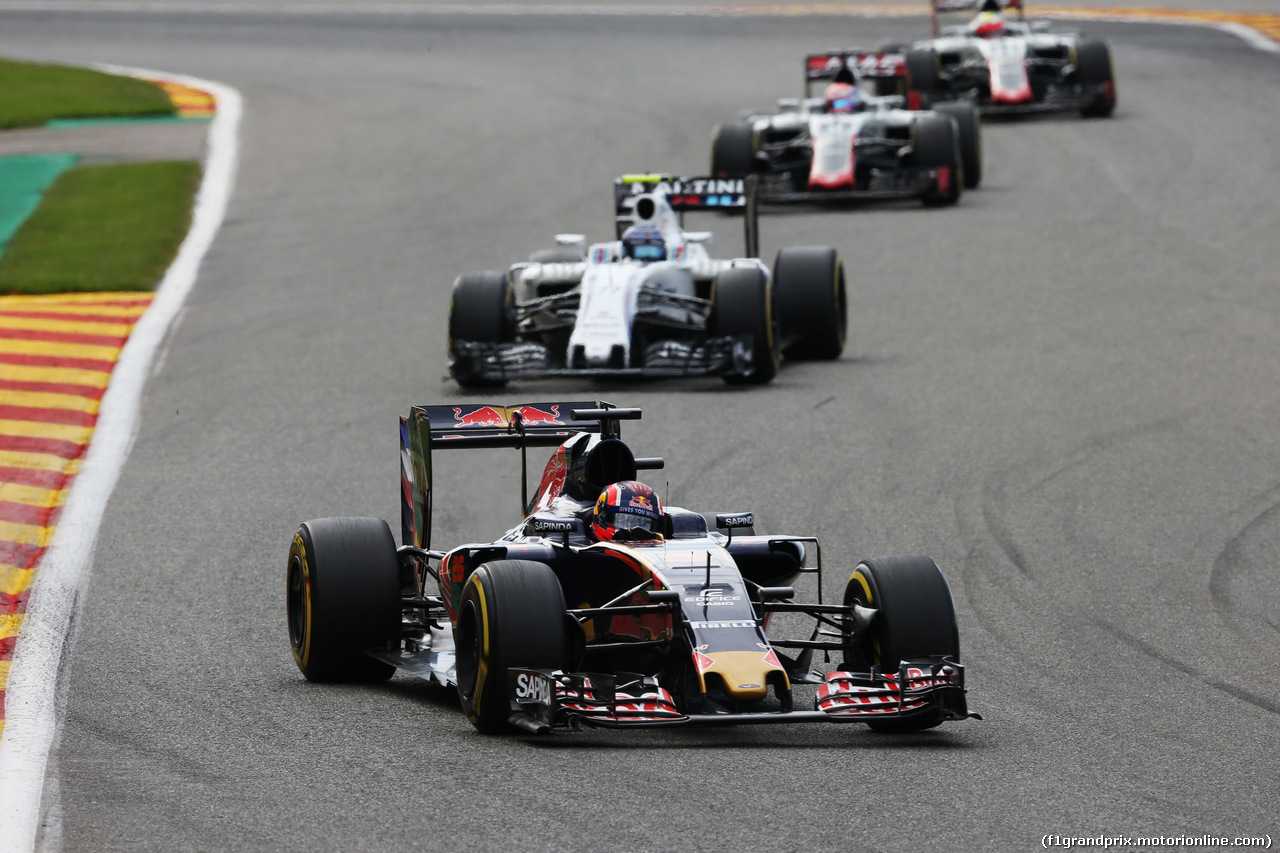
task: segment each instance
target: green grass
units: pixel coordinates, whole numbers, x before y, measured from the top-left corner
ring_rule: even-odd
[[[175,109],[164,91],[152,83],[129,77],[121,77],[87,69],[0,60],[0,129],[41,125],[52,119],[175,114]]]
[[[200,180],[200,165],[194,161],[161,161],[79,167],[66,171],[50,186],[41,205],[19,229],[0,258],[0,293],[48,293],[152,289],[163,275],[188,231],[193,197]]]

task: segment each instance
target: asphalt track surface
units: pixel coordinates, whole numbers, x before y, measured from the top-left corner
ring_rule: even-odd
[[[141,431],[104,519],[89,591],[66,666],[67,717],[47,792],[46,850],[800,850],[1031,849],[1046,835],[1280,835],[1275,745],[1280,739],[1280,626],[1274,548],[1280,533],[1280,394],[1274,369],[1280,345],[1279,60],[1211,29],[1131,24],[1090,25],[1114,44],[1121,104],[1114,120],[1044,119],[987,126],[985,184],[951,211],[904,205],[843,214],[771,216],[762,224],[764,254],[801,242],[837,245],[849,269],[851,347],[838,363],[791,365],[767,388],[732,391],[712,381],[653,385],[527,384],[481,399],[442,381],[449,285],[459,271],[505,266],[568,229],[607,239],[611,178],[626,170],[702,171],[713,124],[797,90],[802,53],[843,42],[874,44],[924,30],[921,20],[199,14],[0,12],[0,54],[33,59],[115,62],[196,75],[235,85],[245,96],[241,167],[231,210],[147,393]],[[840,725],[487,738],[472,732],[452,695],[400,676],[384,687],[308,685],[289,656],[283,611],[284,553],[299,520],[328,515],[398,516],[395,418],[413,402],[519,402],[593,397],[646,409],[627,433],[639,453],[666,456],[669,503],[705,510],[755,509],[761,529],[822,536],[832,597],[858,557],[910,551],[934,556],[952,581],[973,704],[987,719],[896,739]],[[515,521],[515,454],[488,452],[443,459],[437,474],[436,545],[491,538]],[[722,253],[737,252],[738,222],[711,219]]]

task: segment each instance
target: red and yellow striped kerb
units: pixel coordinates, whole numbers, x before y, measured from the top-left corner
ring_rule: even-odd
[[[13,653],[38,565],[52,538],[62,508],[93,433],[101,400],[120,351],[137,321],[150,304],[154,294],[133,292],[0,297],[0,737],[4,726],[4,700]]]
[[[185,118],[212,117],[216,109],[216,102],[213,95],[205,91],[180,84],[166,81],[157,81],[157,85],[161,87],[167,94],[175,107],[179,116]]]

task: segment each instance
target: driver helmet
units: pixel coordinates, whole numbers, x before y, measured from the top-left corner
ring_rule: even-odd
[[[824,91],[825,111],[829,113],[852,113],[861,112],[866,106],[861,94],[855,86],[848,83],[832,83]]]
[[[973,20],[970,25],[971,33],[981,38],[996,38],[1004,35],[1004,21],[1000,13],[995,11],[981,11]]]
[[[667,256],[666,242],[660,229],[651,224],[636,224],[626,229],[621,238],[624,256],[646,263],[656,261],[665,260]]]
[[[660,499],[651,487],[638,481],[630,480],[611,484],[602,491],[594,506],[591,522],[591,530],[599,541],[650,541],[660,539],[660,531],[663,519],[663,510]]]

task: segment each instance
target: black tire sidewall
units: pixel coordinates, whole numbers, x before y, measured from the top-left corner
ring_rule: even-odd
[[[774,271],[775,297],[783,339],[797,338],[786,350],[787,358],[806,359],[836,359],[843,353],[847,335],[847,294],[843,264],[835,248],[814,246],[781,249],[775,258]]]
[[[460,600],[459,630],[456,636],[459,698],[465,715],[481,733],[496,734],[509,731],[510,706],[507,691],[507,671],[510,666],[565,670],[569,661],[565,602],[559,581],[553,570],[545,564],[530,561],[508,560],[483,564],[468,577]],[[474,626],[478,640],[479,656],[473,656],[470,626]]]
[[[948,583],[932,558],[912,555],[878,557],[863,561],[855,569],[846,585],[845,604],[857,603],[878,611],[870,632],[870,642],[846,652],[846,663],[854,667],[873,664],[885,671],[894,672],[902,660],[947,655],[959,663],[960,649],[954,607]]]
[[[719,125],[714,129],[711,150],[711,175],[718,177],[728,177],[732,178],[745,177],[755,170],[755,158],[756,146],[754,128],[744,121]]]
[[[719,336],[751,334],[754,342],[754,371],[748,376],[729,374],[724,379],[730,384],[765,384],[775,377],[780,365],[778,339],[780,331],[774,285],[769,274],[753,265],[727,269],[717,277],[714,287],[712,313],[713,334]]]
[[[400,620],[400,586],[395,542],[385,520],[368,518],[331,518],[306,521],[298,530],[291,545],[286,578],[287,617],[290,624],[290,643],[296,663],[308,680],[325,682],[385,680],[393,674],[396,668],[367,656],[365,651],[396,639]],[[299,592],[292,586],[300,574],[306,589]],[[302,630],[293,629],[300,622]]]

